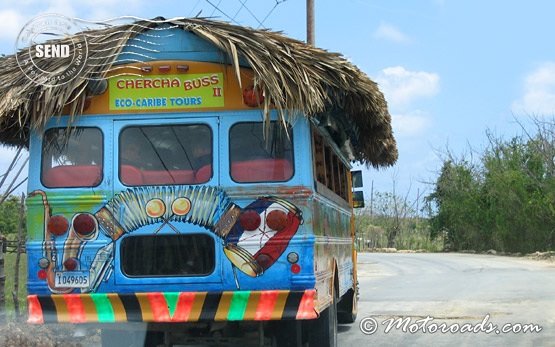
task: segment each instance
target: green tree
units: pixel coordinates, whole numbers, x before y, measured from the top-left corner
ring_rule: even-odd
[[[483,160],[485,171],[484,194],[488,201],[488,210],[493,226],[493,232],[494,246],[498,249],[506,251],[513,251],[529,252],[551,248],[554,226],[553,175],[548,170],[549,164],[538,149],[537,139],[527,139],[520,137],[516,137],[506,142],[490,139],[491,145],[484,155]]]
[[[479,164],[473,164],[465,160],[454,160],[451,156],[444,162],[433,192],[426,199],[430,213],[430,231],[432,237],[446,232],[450,245],[456,250],[466,249],[485,250],[491,248],[503,251],[516,252],[529,252],[552,249],[555,245],[555,124],[539,126],[537,122],[535,135],[517,136],[507,141],[495,137],[488,132],[489,145],[480,156]]]
[[[0,234],[17,234],[19,224],[20,214],[20,198],[12,195],[5,200],[0,206]]]
[[[436,183],[434,191],[426,198],[430,210],[435,212],[430,219],[430,231],[432,239],[446,233],[448,244],[455,249],[474,249],[481,250],[491,246],[491,236],[484,219],[483,204],[481,197],[481,185],[479,174],[474,166],[464,159],[456,163],[452,158],[444,162],[440,175]]]

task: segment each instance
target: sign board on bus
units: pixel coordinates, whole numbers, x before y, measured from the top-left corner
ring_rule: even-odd
[[[109,110],[151,110],[195,108],[216,108],[225,106],[223,73],[203,73],[199,74],[171,74],[142,76],[126,75],[109,78]]]

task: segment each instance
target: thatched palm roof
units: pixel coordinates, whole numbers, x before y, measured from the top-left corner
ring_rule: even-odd
[[[270,107],[281,111],[280,115],[286,117],[288,110],[299,111],[308,117],[319,117],[323,112],[333,110],[333,117],[339,118],[340,124],[348,125],[348,133],[353,134],[354,158],[374,166],[388,166],[394,164],[398,155],[386,102],[376,83],[369,79],[365,74],[339,54],[312,47],[300,41],[286,37],[280,33],[238,26],[219,21],[197,18],[178,18],[169,20],[143,20],[127,25],[111,26],[97,30],[86,31],[88,45],[104,48],[89,52],[89,61],[93,60],[96,64],[87,64],[78,77],[67,83],[50,87],[38,84],[30,80],[23,74],[18,66],[15,55],[0,58],[0,142],[9,145],[28,145],[29,128],[41,129],[52,116],[61,114],[67,103],[72,116],[77,116],[82,112],[87,90],[88,79],[104,77],[108,68],[112,65],[127,41],[138,34],[161,25],[172,25],[192,33],[216,46],[227,55],[229,61],[238,73],[240,62],[246,62],[254,72],[254,83],[264,90],[266,97],[264,103],[265,115]],[[58,63],[61,69],[69,63],[62,58]],[[63,38],[54,43],[66,43],[72,38]],[[28,53],[20,51],[20,58]]]

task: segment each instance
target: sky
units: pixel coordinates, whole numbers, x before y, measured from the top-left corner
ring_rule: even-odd
[[[377,170],[364,168],[365,192],[368,199],[372,186],[374,191],[391,192],[394,186],[397,194],[415,199],[431,192],[447,150],[456,155],[484,148],[487,142],[486,129],[507,139],[521,132],[518,122],[530,122],[530,116],[551,118],[555,112],[555,49],[552,25],[555,2],[548,0],[339,0],[315,0],[315,35],[317,47],[342,54],[378,83],[388,102],[393,128],[399,151],[399,159],[395,167]],[[110,0],[3,0],[0,4],[0,54],[14,54],[17,35],[23,26],[34,17],[46,13],[56,13],[88,20],[103,20],[119,16],[136,16],[141,18],[192,16],[210,16],[247,26],[268,28],[300,40],[306,40],[306,2],[302,0],[188,0],[181,1]],[[13,152],[0,148],[0,173],[10,161]]]

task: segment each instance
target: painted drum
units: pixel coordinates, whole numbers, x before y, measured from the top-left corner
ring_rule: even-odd
[[[246,257],[245,252],[250,255],[261,269],[266,270],[272,266],[286,249],[291,239],[296,233],[303,220],[301,211],[293,204],[285,200],[271,196],[261,197],[241,210],[245,217],[238,220],[254,220],[252,214],[257,213],[259,218],[255,219],[260,222],[258,227],[253,228],[254,223],[236,223],[226,238],[226,248],[232,246],[233,250],[240,249],[244,259]],[[247,275],[252,276],[252,273],[248,267],[246,272],[236,264],[238,257],[235,252],[224,252],[228,258],[236,267]]]
[[[224,253],[226,256],[235,267],[244,273],[251,277],[255,277],[259,276],[263,273],[263,269],[253,257],[251,254],[239,246],[229,244],[224,247]]]

